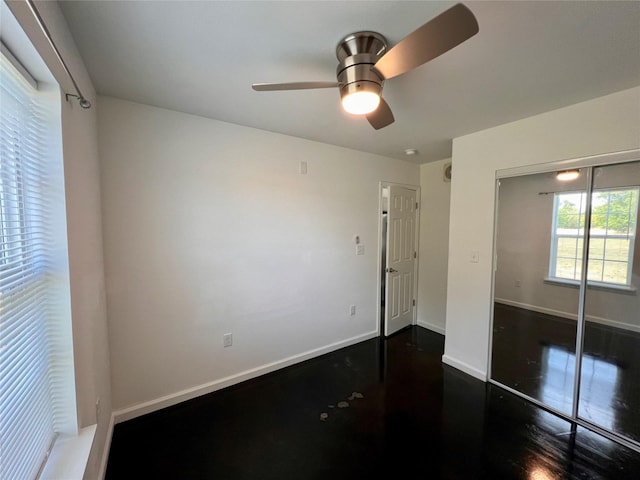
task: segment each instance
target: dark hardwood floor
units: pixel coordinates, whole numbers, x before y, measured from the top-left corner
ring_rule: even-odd
[[[571,413],[573,396],[575,369],[576,321],[502,304],[496,302],[494,310],[492,377],[501,383],[524,393],[567,414]],[[583,348],[583,361],[580,386],[579,415],[585,420],[640,442],[640,334],[634,331],[586,321]]]
[[[640,454],[572,424],[492,385],[483,383],[441,363],[444,337],[414,326],[386,340],[371,340],[187,402],[115,426],[106,479],[279,479],[356,479],[379,478],[406,479],[563,479],[640,479]]]

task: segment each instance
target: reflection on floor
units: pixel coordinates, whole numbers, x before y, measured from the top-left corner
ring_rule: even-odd
[[[574,386],[576,322],[566,319],[496,303],[494,313],[494,328],[492,366],[492,378],[541,401],[562,412],[571,413]],[[603,428],[611,430],[640,442],[640,333],[591,322],[586,322],[579,408],[580,417]]]
[[[441,364],[444,337],[415,326],[386,340],[371,340],[116,426],[107,471],[107,479],[297,479],[426,478],[469,479],[478,478],[521,479],[594,478],[636,479],[640,466],[639,454],[581,428],[572,430],[571,424],[497,387],[489,385]]]
[[[616,399],[619,395],[619,367],[608,362],[594,357],[585,353],[583,357],[581,388],[582,393],[580,402],[581,412],[581,417],[603,428],[610,430],[618,430],[616,422]],[[572,407],[572,396],[574,376],[575,354],[558,347],[543,345],[542,352],[539,398],[543,403],[557,407],[561,405],[562,410],[570,412]]]

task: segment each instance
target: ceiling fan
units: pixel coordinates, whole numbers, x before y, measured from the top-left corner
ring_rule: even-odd
[[[345,37],[336,47],[336,53],[339,63],[337,69],[337,82],[323,82],[261,83],[253,84],[252,88],[257,91],[271,91],[328,88],[339,87],[342,105],[347,112],[358,115],[366,115],[367,120],[376,130],[387,126],[394,122],[393,114],[388,104],[381,97],[384,81],[408,72],[448,51],[479,32],[478,24],[472,12],[462,4],[457,4],[426,23],[407,36],[390,49],[385,38],[379,33],[368,31],[356,32]]]

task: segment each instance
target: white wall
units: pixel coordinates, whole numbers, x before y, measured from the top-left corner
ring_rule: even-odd
[[[486,379],[490,325],[491,285],[495,183],[496,170],[640,148],[640,87],[628,90],[455,139],[453,143],[453,165],[455,174],[452,182],[445,354],[442,360],[481,379]],[[479,263],[470,263],[470,257],[472,251],[479,252]]]
[[[81,429],[97,422],[97,429],[85,475],[88,480],[98,478],[110,434],[111,400],[109,357],[103,263],[99,171],[98,164],[95,92],[58,5],[54,2],[38,2],[39,11],[86,97],[95,104],[93,109],[83,110],[74,102],[62,102],[62,124],[68,247],[75,374],[78,425]],[[75,92],[69,80],[24,2],[9,2],[10,8],[62,88],[63,92]],[[100,415],[96,419],[96,401],[100,397]]]
[[[420,165],[421,198],[420,205],[420,231],[417,316],[419,325],[437,332],[444,334],[446,313],[448,253],[449,227],[449,210],[451,183],[443,181],[443,169],[451,160],[447,159]]]
[[[410,163],[106,97],[99,97],[99,133],[113,397],[119,421],[189,398],[313,355],[377,335],[378,219],[380,180],[409,184],[418,179],[419,167]],[[357,233],[365,247],[365,256],[356,256],[353,238]],[[233,347],[223,348],[224,333],[233,333]],[[308,163],[308,175],[299,174],[299,161]],[[351,303],[357,306],[356,317],[348,316]]]

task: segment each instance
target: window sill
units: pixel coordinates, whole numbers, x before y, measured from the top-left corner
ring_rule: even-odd
[[[57,480],[61,479],[70,480],[82,480],[87,464],[95,434],[97,425],[92,425],[80,430],[77,435],[59,435],[55,443],[43,470],[38,480]]]
[[[608,284],[596,282],[587,282],[587,288],[589,289],[607,291],[615,293],[620,293],[634,295],[636,294],[636,287],[632,285],[631,286]],[[544,283],[564,286],[576,288],[580,288],[580,282],[572,280],[548,277],[544,277]]]

